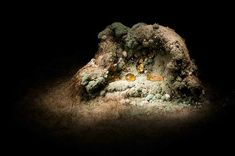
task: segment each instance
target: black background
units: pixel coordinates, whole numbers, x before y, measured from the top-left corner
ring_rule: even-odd
[[[233,43],[233,23],[234,18],[233,14],[232,5],[225,3],[196,3],[190,2],[180,3],[176,3],[167,2],[163,4],[157,1],[151,2],[145,1],[133,2],[110,1],[105,3],[97,2],[88,2],[69,6],[53,4],[27,4],[17,7],[17,10],[7,11],[6,15],[11,14],[11,17],[7,18],[9,31],[7,37],[11,43],[8,47],[5,67],[7,67],[7,79],[11,81],[8,87],[10,96],[8,102],[12,110],[17,106],[17,102],[23,97],[28,88],[35,86],[42,81],[47,81],[71,72],[71,69],[77,68],[87,63],[94,55],[98,46],[98,42],[97,34],[112,22],[119,21],[130,27],[134,24],[140,22],[144,22],[149,24],[158,23],[162,25],[171,27],[185,39],[190,52],[191,57],[195,59],[200,71],[202,80],[210,85],[221,97],[234,96],[234,78],[233,74],[234,70]],[[180,143],[184,142],[182,146],[186,146],[189,150],[195,148],[199,151],[206,149],[211,150],[230,151],[233,144],[228,142],[234,137],[232,125],[234,124],[232,115],[233,105],[232,103],[222,110],[211,124],[204,128],[204,133],[200,136],[188,136],[188,139],[198,137],[196,142],[192,144],[188,147],[186,141],[178,140],[179,144],[175,141],[176,146],[172,144],[169,148],[178,147]],[[9,146],[14,149],[33,149],[40,150],[57,149],[65,146],[66,142],[62,145],[54,142],[40,143],[41,138],[30,133],[26,129],[18,126],[13,116],[8,124],[10,128],[7,133]],[[38,142],[39,148],[33,145]],[[46,136],[41,140],[46,139]]]

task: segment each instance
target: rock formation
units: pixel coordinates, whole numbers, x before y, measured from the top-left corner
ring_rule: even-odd
[[[167,27],[162,26],[158,24],[148,25],[144,23],[139,23],[130,28],[118,22],[116,22],[106,27],[102,32],[97,35],[100,40],[98,51],[93,59],[76,73],[72,80],[72,85],[71,89],[74,96],[80,97],[80,100],[87,101],[100,97],[104,97],[111,94],[115,94],[123,99],[127,101],[135,101],[142,104],[158,101],[170,101],[179,100],[188,102],[190,104],[194,104],[201,100],[204,96],[205,92],[203,87],[197,76],[197,68],[193,61],[190,58],[188,50],[184,41],[175,31]]]

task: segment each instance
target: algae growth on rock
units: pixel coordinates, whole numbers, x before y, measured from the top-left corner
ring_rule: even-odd
[[[87,101],[92,100],[100,96],[105,97],[114,94],[119,98],[124,99],[128,99],[135,103],[143,103],[171,101],[184,101],[184,103],[193,104],[197,103],[203,100],[205,96],[205,90],[197,76],[197,67],[191,59],[188,50],[184,41],[173,29],[156,24],[150,25],[143,23],[136,24],[130,28],[118,22],[115,22],[107,27],[97,35],[100,40],[99,47],[95,57],[76,73],[72,80],[71,90],[74,96],[78,97],[82,101]]]

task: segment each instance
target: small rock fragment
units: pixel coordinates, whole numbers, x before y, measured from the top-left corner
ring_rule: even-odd
[[[168,101],[170,99],[170,95],[168,94],[166,94],[160,98],[164,101]]]
[[[145,99],[149,102],[150,101],[154,98],[154,95],[153,94],[149,94]]]
[[[103,90],[100,92],[100,96],[104,96],[106,92],[107,91]]]
[[[125,59],[127,57],[127,53],[128,52],[124,51],[123,50],[122,55]]]

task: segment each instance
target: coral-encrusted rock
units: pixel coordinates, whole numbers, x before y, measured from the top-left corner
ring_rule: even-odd
[[[197,100],[201,98],[203,92],[203,88],[197,77],[196,72],[197,68],[190,58],[187,48],[183,39],[172,29],[157,24],[149,25],[142,23],[138,23],[131,28],[127,27],[120,23],[117,22],[110,25],[103,31],[99,33],[98,37],[100,40],[99,49],[94,58],[86,65],[77,72],[72,81],[72,92],[77,95],[87,100],[101,95],[104,96],[105,92],[115,92],[126,93],[125,96],[138,97],[148,97],[157,95],[155,99],[159,99],[158,96],[170,95],[168,99],[173,99],[190,97]],[[131,86],[120,90],[120,87],[115,87],[114,84],[116,85]],[[125,83],[129,83],[131,85],[125,85]],[[111,87],[113,91],[109,91]]]

